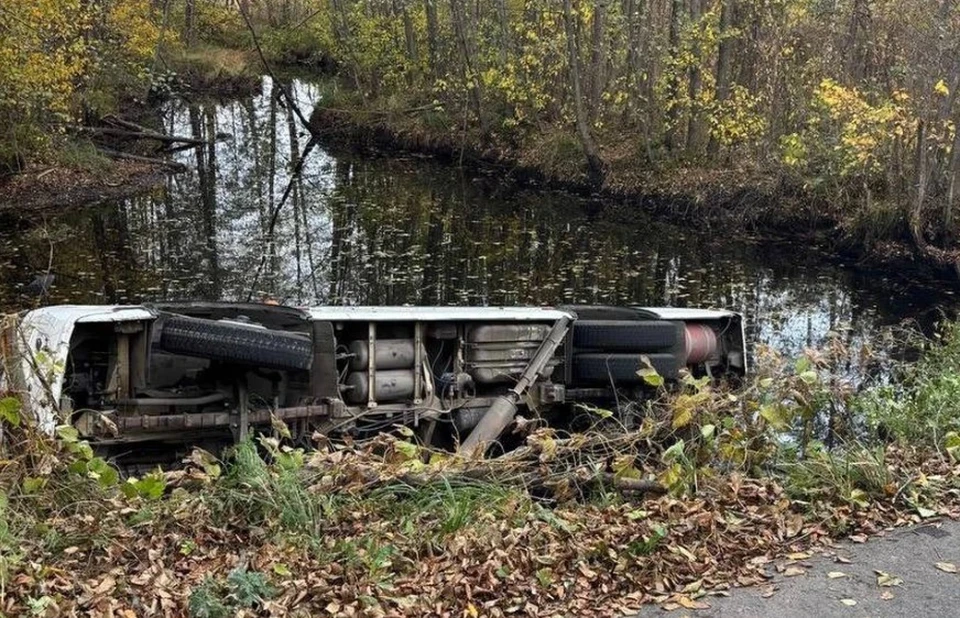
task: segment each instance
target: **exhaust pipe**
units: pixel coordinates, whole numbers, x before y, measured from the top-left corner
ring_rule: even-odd
[[[477,425],[461,445],[459,453],[469,458],[478,455],[482,456],[489,446],[490,442],[495,441],[516,416],[518,404],[526,390],[540,378],[557,349],[563,342],[571,321],[571,317],[565,317],[558,319],[539,347],[522,374],[516,385],[505,394],[497,398],[488,409]]]

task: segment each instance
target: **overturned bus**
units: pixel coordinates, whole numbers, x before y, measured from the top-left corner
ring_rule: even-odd
[[[53,432],[58,425],[72,424],[84,438],[124,458],[152,460],[165,453],[175,456],[190,445],[216,447],[283,420],[295,440],[308,440],[316,432],[362,436],[406,425],[428,442],[476,455],[498,440],[518,413],[551,420],[570,420],[580,403],[607,408],[645,397],[652,369],[669,383],[685,372],[720,379],[741,377],[747,369],[742,317],[733,312],[692,309],[589,306],[546,308],[506,307],[386,307],[326,306],[298,308],[261,304],[195,302],[123,306],[50,306],[8,318],[0,337],[0,392],[21,396],[27,413],[44,431]]]

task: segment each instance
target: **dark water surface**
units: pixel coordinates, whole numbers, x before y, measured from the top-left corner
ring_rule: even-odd
[[[49,268],[57,277],[45,302],[130,303],[153,299],[275,299],[288,304],[529,304],[592,303],[725,307],[745,313],[751,340],[769,343],[791,354],[820,341],[830,330],[843,331],[856,344],[883,326],[907,319],[932,320],[939,307],[952,305],[949,293],[911,286],[898,279],[839,265],[802,246],[739,239],[688,226],[663,223],[639,213],[627,224],[587,215],[598,205],[568,194],[519,187],[493,174],[466,173],[452,166],[419,157],[349,155],[318,144],[308,150],[298,177],[293,175],[308,141],[292,114],[272,95],[272,83],[266,78],[261,95],[224,103],[175,103],[166,108],[168,132],[207,138],[222,132],[234,136],[211,147],[190,148],[174,156],[191,170],[173,178],[157,193],[49,219],[33,227],[0,233],[0,310],[18,310],[37,304],[28,284]],[[307,112],[322,94],[322,87],[295,80],[292,90]]]

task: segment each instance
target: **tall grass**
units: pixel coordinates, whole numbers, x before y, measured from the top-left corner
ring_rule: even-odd
[[[286,533],[316,537],[322,535],[324,519],[332,514],[335,509],[335,498],[309,490],[300,473],[299,466],[291,464],[285,465],[265,461],[252,441],[248,440],[237,445],[230,456],[225,476],[215,487],[212,503],[214,511],[224,516],[245,522],[249,525],[271,525]]]
[[[943,325],[939,334],[931,341],[914,342],[923,347],[923,353],[917,362],[901,366],[892,384],[867,391],[857,401],[857,410],[865,417],[876,434],[890,440],[942,450],[949,435],[960,432],[960,323],[950,322]]]

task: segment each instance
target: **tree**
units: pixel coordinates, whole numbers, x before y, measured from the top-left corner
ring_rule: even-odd
[[[579,61],[579,47],[576,35],[576,28],[571,0],[564,0],[563,6],[570,79],[574,104],[576,127],[579,139],[586,158],[591,183],[598,186],[602,183],[604,175],[604,168],[597,146],[590,129],[588,116],[583,99]]]

